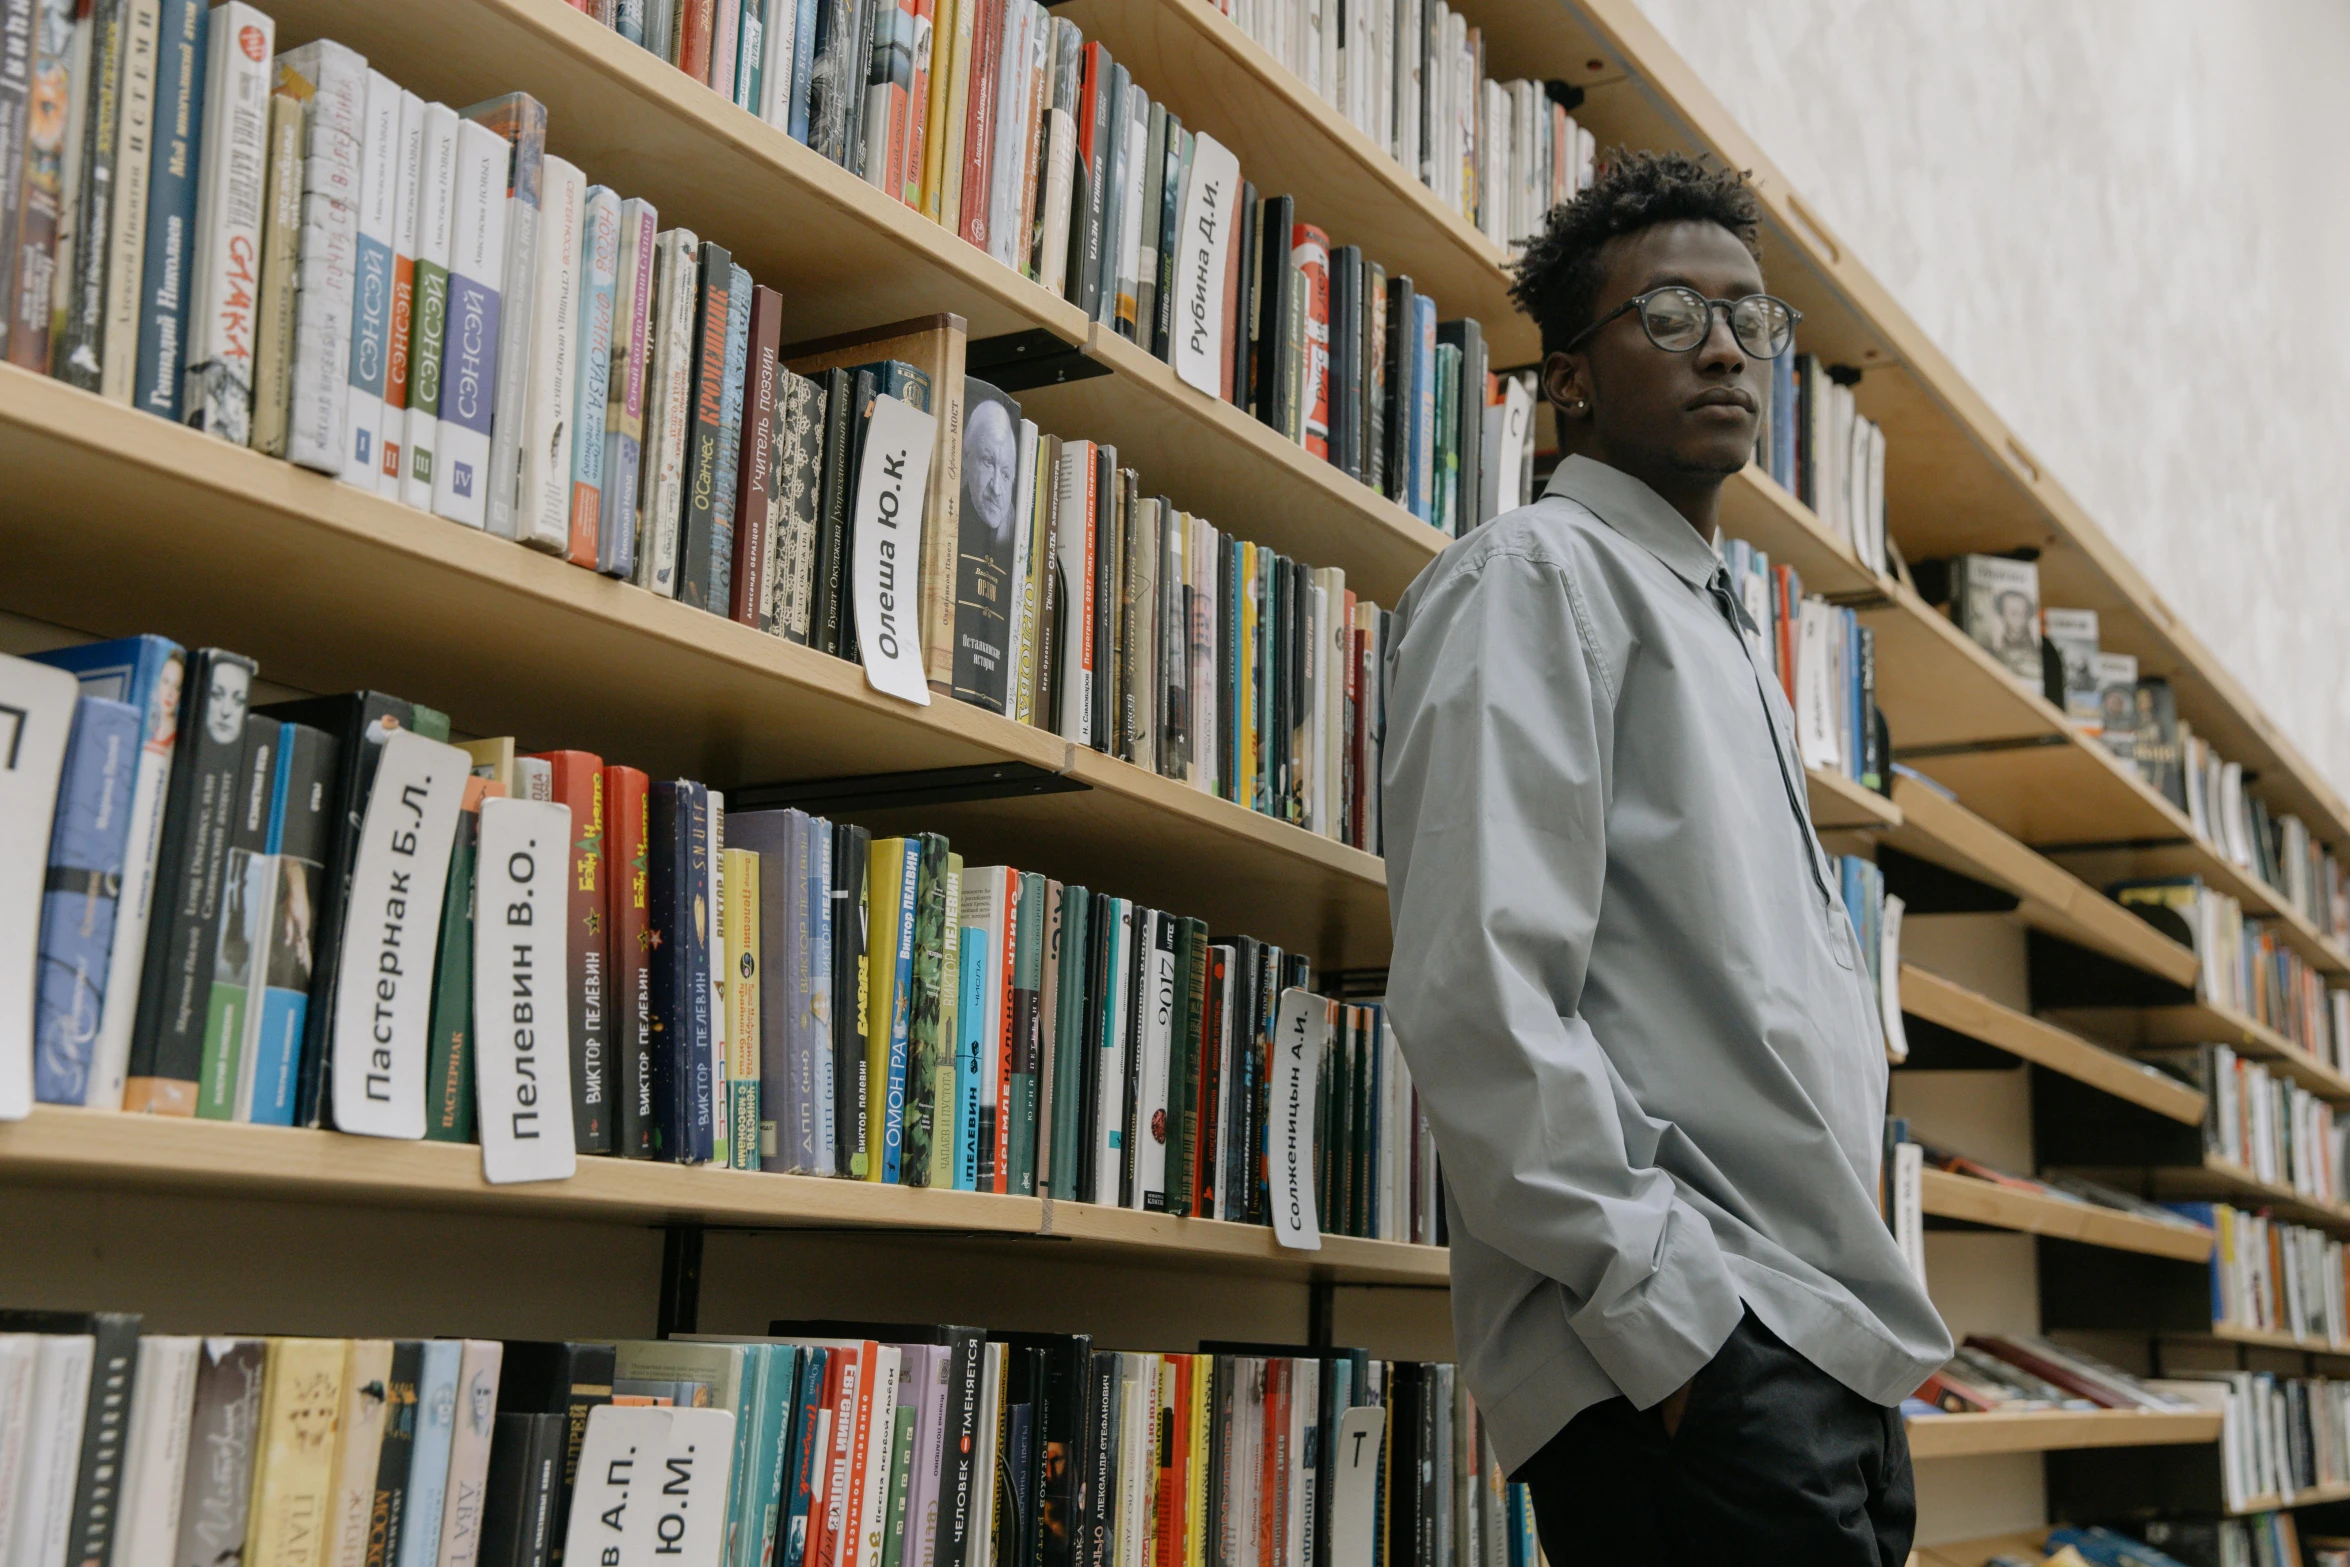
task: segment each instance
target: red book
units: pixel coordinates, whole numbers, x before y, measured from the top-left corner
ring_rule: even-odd
[[[1190,1214],[1202,1217],[1214,1217],[1220,1154],[1218,1107],[1222,1069],[1220,1046],[1224,1025],[1224,986],[1228,973],[1228,948],[1211,944],[1207,954],[1207,970],[1198,1057],[1196,1136],[1197,1145],[1191,1166],[1192,1184]]]
[[[749,331],[742,436],[736,490],[729,614],[735,622],[772,630],[771,582],[775,545],[770,524],[770,494],[773,465],[773,434],[782,302],[780,294],[762,285],[754,287]]]
[[[710,70],[715,18],[713,0],[681,0],[679,23],[679,52],[675,64],[694,80],[707,83]]]
[[[1190,1432],[1192,1359],[1188,1354],[1163,1357],[1161,1376],[1175,1383],[1171,1399],[1161,1399],[1169,1417],[1163,1423],[1154,1419],[1154,1429],[1164,1432],[1156,1478],[1156,1526],[1153,1560],[1154,1567],[1186,1567],[1184,1527],[1188,1520],[1186,1475]]]
[[[1003,39],[1003,0],[975,0],[971,72],[968,94],[963,185],[959,211],[962,238],[984,251],[989,244],[988,217],[999,68]]]
[[[907,127],[905,163],[902,182],[894,193],[907,205],[920,209],[922,204],[931,50],[945,46],[945,41],[934,36],[934,0],[910,0],[905,7],[914,19],[913,73],[907,100]]]
[[[1330,244],[1326,233],[1313,224],[1297,223],[1292,226],[1291,258],[1301,277],[1304,291],[1304,343],[1300,382],[1299,415],[1302,444],[1311,455],[1329,460],[1330,378],[1331,365],[1329,303]]]
[[[571,809],[569,926],[566,933],[575,1146],[580,1153],[609,1154],[614,1146],[606,1047],[605,986],[606,982],[604,832],[604,767],[600,757],[581,751],[538,752],[534,758],[550,763],[552,800]]]
[[[1009,1193],[1011,1094],[1018,1040],[1014,1017],[1014,983],[1018,921],[1025,883],[1017,870],[1004,871],[1003,939],[999,976],[1000,1014],[997,1098],[993,1128],[992,1191]]]
[[[830,1349],[821,1406],[829,1421],[823,1426],[825,1450],[818,1454],[804,1558],[805,1567],[832,1567],[839,1538],[851,1525],[846,1512],[847,1456],[851,1449],[854,1404],[857,1384],[855,1353],[836,1346]]]
[[[648,776],[638,769],[611,764],[604,771],[604,800],[609,824],[606,928],[610,954],[607,1040],[611,1050],[614,1152],[628,1158],[652,1158],[651,994],[651,930],[649,917]]]
[[[1257,1563],[1267,1564],[1281,1561],[1286,1554],[1287,1490],[1291,1470],[1289,1448],[1290,1427],[1289,1402],[1292,1362],[1284,1357],[1266,1360],[1260,1464]]]

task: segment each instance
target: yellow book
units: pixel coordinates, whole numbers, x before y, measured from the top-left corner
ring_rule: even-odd
[[[918,171],[919,187],[916,204],[922,213],[936,223],[941,217],[940,197],[945,159],[945,129],[951,90],[952,41],[959,28],[967,32],[969,23],[961,18],[966,7],[962,0],[937,0],[932,19],[932,47],[925,118],[922,168]]]
[[[505,736],[458,743],[460,749],[465,751],[471,760],[473,774],[499,785],[506,797],[514,797],[517,748],[515,737]]]
[[[259,1446],[246,1534],[245,1567],[324,1567],[329,1539],[330,1510],[336,1486],[336,1451],[349,1343],[339,1339],[273,1338],[267,1340]]]
[[[1184,1477],[1186,1520],[1183,1567],[1205,1567],[1205,1537],[1207,1526],[1207,1481],[1211,1440],[1213,1355],[1200,1354],[1191,1357],[1188,1464]]]
[[[762,947],[759,922],[761,863],[757,852],[728,848],[722,853],[723,925],[723,1001],[727,1016],[727,1106],[730,1162],[733,1168],[755,1170],[760,1167],[761,1139],[760,1129],[761,1039],[759,955]]]
[[[938,138],[942,153],[937,210],[932,215],[951,232],[961,233],[961,192],[964,180],[967,121],[969,108],[976,0],[967,0],[956,6],[952,46],[949,52],[943,134]],[[939,56],[934,41],[934,61]]]
[[[333,1467],[333,1490],[325,1567],[365,1567],[369,1530],[382,1441],[385,1431],[393,1346],[390,1340],[362,1339],[350,1341],[344,1369],[343,1400]]]
[[[907,838],[887,838],[871,843],[868,878],[867,995],[867,1150],[863,1179],[884,1182],[893,1150],[902,1145],[903,1081],[893,1096],[889,1088],[893,1048],[902,1063],[907,1043],[908,999],[901,981],[901,953],[910,961],[919,846]]]

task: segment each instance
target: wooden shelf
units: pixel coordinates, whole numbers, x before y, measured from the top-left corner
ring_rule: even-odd
[[[1761,466],[1751,463],[1722,488],[1719,524],[1723,537],[1740,539],[1768,554],[1771,564],[1791,566],[1799,576],[1803,592],[1843,603],[1868,602],[1880,597],[1887,586],[1817,514],[1773,480]]]
[[[2350,974],[2350,958],[2278,892],[2201,840],[2186,842],[2053,852],[2053,857],[2093,885],[2108,886],[2121,881],[2195,875],[2214,890],[2238,900],[2246,914],[2273,920],[2281,936],[2298,954],[2325,975]]]
[[[1820,832],[1843,831],[1878,831],[1901,824],[1901,811],[1890,799],[1841,774],[1814,767],[1806,767],[1807,802],[1814,828]]]
[[[2240,1517],[2261,1513],[2320,1505],[2350,1499],[2350,1483],[2334,1483],[2297,1490],[2288,1498],[2275,1493],[2270,1493],[2248,1499],[2242,1507],[2229,1510],[2229,1516]]]
[[[1980,1567],[2003,1555],[2018,1556],[2027,1561],[2038,1561],[2044,1554],[2043,1547],[2048,1531],[2044,1529],[1921,1547],[1911,1555],[1911,1567]]]
[[[2184,1261],[2208,1261],[2214,1239],[2208,1231],[2182,1229],[2135,1215],[2078,1202],[2001,1187],[1988,1181],[1929,1168],[1922,1172],[1921,1205],[1926,1215]]]
[[[582,1158],[570,1180],[492,1187],[481,1179],[479,1150],[472,1145],[375,1139],[324,1132],[37,1106],[29,1119],[0,1124],[0,1183],[206,1194],[227,1198],[522,1216],[627,1226],[687,1223],[753,1229],[868,1229],[1058,1246],[1120,1262],[1347,1283],[1447,1285],[1449,1260],[1443,1248],[1328,1237],[1319,1253],[1283,1249],[1266,1228],[1003,1195],[946,1191],[607,1158]]]
[[[1508,297],[1509,254],[1446,204],[1232,21],[1203,0],[1073,0],[1054,11],[1075,23],[1089,42],[1098,42],[1190,130],[1208,132],[1236,154],[1244,174],[1265,195],[1294,195],[1299,220],[1324,228],[1334,244],[1358,243],[1393,276],[1409,274],[1418,290],[1435,298],[1440,317],[1476,316],[1484,325],[1495,369],[1539,359],[1539,335]]]
[[[2143,1172],[2150,1192],[2160,1200],[2223,1200],[2239,1206],[2264,1209],[2290,1222],[2322,1228],[2336,1234],[2350,1233],[2350,1203],[2303,1197],[2288,1186],[2261,1180],[2249,1170],[2208,1155],[2202,1165],[2157,1167]]]
[[[2205,1334],[2195,1336],[2221,1342],[2313,1354],[2350,1355],[2350,1344],[2304,1337],[2276,1330],[2268,1330],[2214,1322]],[[2165,1334],[2166,1339],[2181,1336]]]
[[[2048,1016],[2120,1045],[2147,1048],[2213,1043],[2228,1045],[2241,1055],[2270,1064],[2329,1102],[2350,1104],[2350,1077],[2292,1044],[2284,1035],[2240,1013],[2202,1001],[2177,1006],[2051,1009]]]
[[[2187,1125],[2201,1125],[2206,1103],[2204,1094],[2151,1067],[2045,1021],[2007,1007],[1913,964],[1903,963],[1900,976],[1900,996],[1903,1013],[1953,1031]]]
[[[2165,1411],[2101,1410],[2002,1412],[1910,1417],[1906,1422],[1911,1454],[1917,1460],[2083,1448],[2208,1443],[2219,1439],[2221,1416],[2215,1411],[2169,1412]]]
[[[947,310],[964,315],[975,338],[1040,330],[1113,368],[1084,382],[1082,395],[1042,387],[1016,397],[1049,433],[1110,443],[1140,471],[1148,493],[1163,493],[1233,536],[1254,539],[1312,564],[1343,567],[1356,591],[1388,606],[1443,539],[1396,507],[1223,403],[1182,389],[1169,368],[1111,332],[1105,344],[1081,311],[559,0],[406,0],[390,7],[349,0],[291,0],[273,7],[280,46],[332,36],[420,95],[460,106],[514,90],[530,91],[549,109],[549,150],[578,164],[592,180],[653,202],[664,226],[682,225],[725,245],[754,276],[785,294],[787,339],[804,339]],[[1232,441],[1241,424],[1262,431],[1261,438]],[[1404,521],[1428,539],[1395,537]]]
[[[1892,799],[1903,813],[1901,824],[1881,836],[1881,843],[2009,894],[2017,900],[2016,916],[2028,925],[2183,986],[2193,987],[2200,969],[2195,953],[1968,809],[1914,780],[1896,776]]]
[[[447,710],[460,731],[591,750],[665,776],[698,776],[720,786],[984,764],[1016,764],[1077,778],[1088,790],[853,817],[949,832],[965,851],[1084,881],[1307,952],[1325,967],[1375,967],[1387,961],[1389,932],[1382,861],[1004,718],[947,700],[917,708],[871,691],[860,668],[289,465],[185,430],[12,367],[0,367],[0,467],[12,480],[0,510],[0,606],[108,636],[155,630],[194,646],[217,643],[257,656],[267,677],[310,690],[385,688]]]

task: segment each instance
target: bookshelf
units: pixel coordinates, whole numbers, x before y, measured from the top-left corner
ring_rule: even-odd
[[[269,677],[324,691],[372,684],[447,708],[464,731],[562,739],[665,773],[785,782],[967,767],[1012,770],[1058,792],[846,815],[948,831],[960,847],[1119,890],[1311,953],[1321,969],[1376,969],[1390,953],[1381,861],[1038,731],[946,701],[917,710],[874,695],[856,668],[0,366],[0,609],[102,635],[149,629],[253,652]],[[550,148],[713,239],[788,293],[795,339],[952,309],[978,339],[1023,334],[1070,379],[1018,394],[1046,429],[1110,441],[1156,488],[1241,536],[1347,571],[1350,585],[1388,606],[1445,542],[1427,527],[957,239],[557,0],[281,0],[280,41],[333,35],[418,92],[459,104],[522,87],[550,108]],[[2098,608],[2108,644],[2175,682],[2181,715],[2327,839],[2350,844],[2350,810],[1737,127],[1629,0],[1468,0],[1494,75],[1559,76],[1588,93],[1579,115],[1603,143],[1703,149],[1758,175],[1770,282],[1805,311],[1804,346],[1863,369],[1860,409],[1886,428],[1891,529],[1907,557],[2039,546],[2046,602]],[[1242,1284],[1419,1291],[1411,1332],[1443,1331],[1446,1259],[1439,1249],[1328,1237],[1318,1254],[1283,1252],[1262,1229],[1067,1203],[593,1160],[560,1186],[488,1188],[471,1148],[47,1110],[0,1130],[0,1182],[11,1188],[277,1202],[342,1216],[387,1211],[624,1229],[673,1226],[995,1243],[1161,1278],[1188,1301]],[[1965,803],[1903,778],[1888,799],[1817,769],[1806,780],[1817,825],[1976,891],[1916,916],[2003,917],[2189,993],[2197,960],[2096,890],[2115,876],[2191,872],[2282,924],[2293,947],[2326,974],[2350,975],[2350,956],[2193,835],[2181,814],[1994,663],[1903,583],[1878,577],[1811,511],[1752,466],[1724,487],[1723,527],[1798,569],[1808,590],[1855,607],[1878,636],[1880,696],[1902,755]],[[1486,328],[1496,367],[1531,361],[1537,344],[1507,306],[1505,257],[1203,0],[1073,0],[1059,8],[1188,122],[1233,146],[1252,179]],[[2348,1105],[2350,1081],[2252,1020],[2198,1002],[2035,1015],[2019,961],[1981,987],[1905,963],[1903,1011],[2179,1127],[2201,1121],[2203,1096],[2107,1048],[2222,1038]],[[2033,1248],[2048,1238],[2190,1266],[2211,1241],[2141,1219],[1929,1171],[1926,1212],[2013,1243],[1992,1271],[2004,1310],[2034,1312]],[[1934,1529],[1938,1459],[2215,1441],[2217,1416],[2065,1412],[1912,1421]],[[2314,1201],[2212,1161],[2146,1175],[2160,1195],[2220,1195],[2350,1234],[2350,1204]]]

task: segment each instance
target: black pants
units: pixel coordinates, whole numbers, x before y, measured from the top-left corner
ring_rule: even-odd
[[[1621,1396],[1582,1411],[1512,1477],[1527,1484],[1548,1567],[1687,1567],[1730,1562],[1755,1567],[1904,1567],[1916,1522],[1913,1480],[1902,1416],[1850,1391],[1789,1348],[1749,1312],[1713,1360],[1696,1375],[1679,1428],[1668,1439],[1658,1410],[1637,1411]]]

